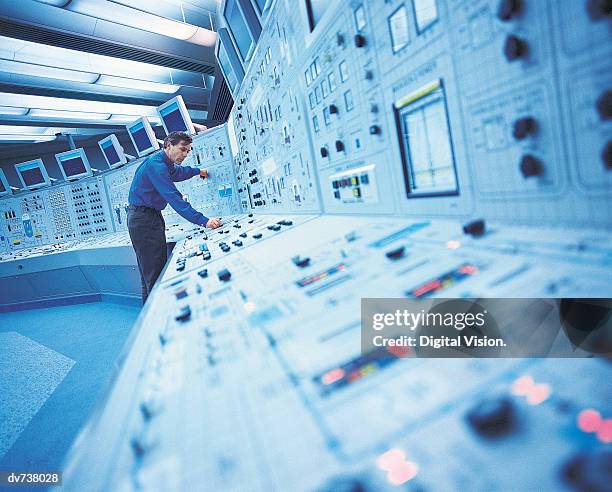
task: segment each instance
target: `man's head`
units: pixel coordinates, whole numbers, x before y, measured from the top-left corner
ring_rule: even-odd
[[[181,132],[171,132],[164,140],[164,151],[170,160],[175,163],[181,164],[187,156],[191,150],[192,144],[192,138],[187,133]]]

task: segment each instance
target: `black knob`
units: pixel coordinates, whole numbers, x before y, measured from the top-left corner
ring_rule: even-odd
[[[242,118],[242,114],[240,113],[239,112],[237,116],[239,116],[237,117],[241,119]]]
[[[371,70],[366,70],[365,75],[366,80],[373,80],[374,76],[374,72]]]
[[[543,174],[544,168],[542,162],[536,157],[530,154],[527,154],[522,157],[520,165],[521,172],[525,178],[540,176]]]
[[[521,12],[522,8],[522,0],[501,0],[499,6],[497,14],[498,18],[503,21],[508,21],[517,16]]]
[[[566,481],[578,491],[601,492],[609,490],[609,485],[612,481],[612,450],[603,448],[597,450],[585,453],[578,453],[565,463],[560,473]]]
[[[220,281],[225,282],[229,281],[231,278],[231,273],[228,269],[224,269],[220,271],[217,274]]]
[[[382,132],[382,130],[380,126],[376,125],[372,125],[369,129],[369,133],[373,135],[380,135]]]
[[[329,153],[327,147],[321,147],[320,150],[321,156],[324,158],[328,157]]]
[[[361,34],[356,34],[354,39],[355,45],[357,48],[361,48],[365,46],[366,44],[366,38]]]
[[[528,116],[519,119],[514,122],[513,131],[513,135],[516,140],[522,140],[530,136],[534,135],[537,131],[537,121],[532,117]]]
[[[586,6],[587,11],[591,18],[594,21],[612,17],[612,0],[588,0]]]
[[[375,114],[377,114],[379,112],[379,108],[377,104],[372,104],[370,108],[370,111]]]
[[[338,114],[338,107],[334,104],[330,104],[329,106],[329,110],[330,114]]]
[[[296,256],[292,258],[293,263],[299,268],[303,268],[307,267],[310,263],[311,259],[308,257],[303,258],[299,256]]]
[[[484,235],[485,229],[485,221],[482,219],[478,219],[463,225],[463,232],[468,235],[471,235],[476,237]]]
[[[602,154],[602,158],[604,165],[605,169],[612,170],[612,140],[609,140],[605,146],[603,151]]]
[[[605,121],[612,119],[612,90],[607,90],[599,97],[596,103],[596,107],[601,119]]]
[[[528,43],[524,40],[514,35],[509,35],[506,39],[504,46],[504,54],[508,61],[514,61],[521,58],[524,58],[528,55],[529,49]]]
[[[512,402],[508,397],[497,397],[484,400],[480,402],[467,413],[466,418],[474,430],[483,436],[492,437],[497,437],[507,433],[514,427],[514,410]]]
[[[336,151],[339,152],[344,151],[345,147],[343,142],[339,140],[336,140],[335,145]]]
[[[396,261],[404,257],[405,253],[405,248],[406,247],[402,246],[389,251],[385,252],[386,257],[393,261]]]

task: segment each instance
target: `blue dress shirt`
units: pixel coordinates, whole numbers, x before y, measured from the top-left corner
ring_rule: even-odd
[[[208,221],[207,217],[193,208],[188,202],[183,199],[181,194],[174,184],[174,182],[184,181],[200,174],[200,169],[191,167],[176,165],[169,159],[164,151],[160,151],[147,158],[137,169],[131,185],[128,197],[129,204],[137,206],[144,206],[161,211],[169,204],[177,213],[190,222],[199,225],[205,226]]]

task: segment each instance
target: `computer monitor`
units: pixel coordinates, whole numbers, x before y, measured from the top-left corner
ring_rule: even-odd
[[[12,191],[10,186],[2,169],[0,169],[0,196],[3,196],[12,194]]]
[[[110,168],[114,168],[119,167],[126,163],[127,163],[127,158],[117,138],[114,134],[112,134],[97,143],[98,144]]]
[[[52,183],[41,159],[35,159],[33,160],[17,164],[15,166],[18,176],[24,188],[28,190],[32,190],[46,186],[48,186]]]
[[[147,118],[146,117],[142,117],[127,125],[126,126],[128,133],[135,147],[139,157],[141,157],[159,149],[160,147],[152,128]]]
[[[80,178],[91,176],[93,174],[87,157],[83,148],[78,148],[54,155],[57,161],[63,176],[66,181],[76,180]]]
[[[258,20],[254,15],[249,15],[250,11],[245,11],[243,7],[238,0],[225,0],[221,7],[221,11],[226,24],[242,61],[246,66],[252,56],[257,40],[258,35],[261,28]]]
[[[244,73],[241,62],[230,37],[229,31],[225,28],[219,28],[218,33],[218,37],[215,48],[215,54],[223,75],[232,95],[235,95],[244,77]]]
[[[174,131],[185,132],[189,134],[195,134],[195,130],[189,114],[184,102],[182,96],[178,95],[157,108],[157,111],[160,116],[163,126],[167,134],[168,134]]]

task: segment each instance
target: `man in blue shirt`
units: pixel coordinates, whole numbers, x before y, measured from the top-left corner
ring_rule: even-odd
[[[222,226],[220,219],[209,219],[201,213],[197,211],[186,201],[173,183],[186,180],[196,176],[208,178],[207,170],[180,165],[191,151],[192,139],[188,134],[181,132],[172,132],[164,140],[163,150],[147,158],[138,168],[133,178],[128,197],[129,207],[127,224],[132,244],[136,254],[141,279],[143,303],[145,302],[156,281],[164,267],[167,260],[167,252],[165,232],[165,224],[161,211],[169,204],[180,216],[193,223],[204,227],[215,228]]]

